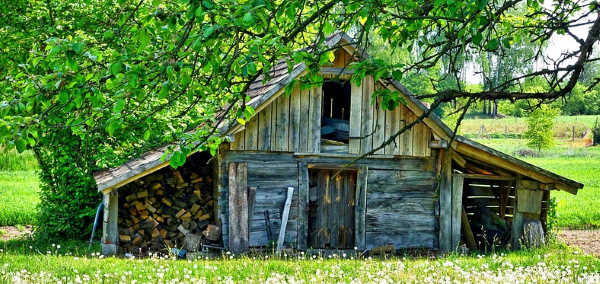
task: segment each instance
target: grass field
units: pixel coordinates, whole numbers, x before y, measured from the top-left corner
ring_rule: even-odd
[[[38,180],[35,171],[29,170],[27,171],[0,171],[0,226],[36,224],[35,208],[39,201],[38,192]]]
[[[542,249],[480,255],[452,255],[441,258],[415,257],[383,259],[379,258],[356,259],[353,255],[326,257],[299,255],[286,257],[264,256],[233,257],[227,254],[209,260],[179,261],[167,258],[138,259],[106,258],[96,255],[90,255],[85,244],[69,243],[59,246],[32,244],[25,241],[0,242],[0,282],[13,283],[33,282],[92,283],[130,283],[134,282],[149,283],[175,283],[238,282],[281,283],[285,282],[330,283],[348,282],[407,283],[462,283],[466,282],[489,283],[596,283],[600,282],[600,259],[582,254],[578,251],[559,244],[554,244]]]

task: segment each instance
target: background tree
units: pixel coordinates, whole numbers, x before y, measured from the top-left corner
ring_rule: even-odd
[[[531,112],[530,113],[527,119],[528,125],[528,130],[523,134],[528,140],[527,146],[537,150],[541,154],[541,150],[551,148],[554,144],[554,140],[552,128],[554,124],[554,120],[558,114],[558,111],[547,106],[544,105],[539,108]]]

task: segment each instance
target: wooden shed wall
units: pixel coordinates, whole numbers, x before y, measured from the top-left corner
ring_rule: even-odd
[[[317,87],[305,90],[296,88],[289,97],[283,94],[261,109],[246,124],[244,129],[234,134],[234,139],[231,144],[231,150],[282,152],[320,153],[322,89]],[[357,154],[367,152],[380,145],[408,123],[416,120],[416,115],[405,106],[400,105],[393,110],[382,110],[380,98],[372,104],[372,97],[375,88],[384,88],[380,83],[375,84],[372,77],[367,76],[360,86],[352,86],[350,125],[350,140],[348,144],[348,153]],[[429,142],[431,138],[431,129],[422,122],[395,138],[394,142],[379,150],[374,154],[383,155],[400,155],[422,157],[430,156]]]
[[[366,197],[366,212],[362,214],[364,236],[366,232],[366,240],[357,235],[357,246],[364,239],[367,247],[373,247],[378,245],[392,243],[398,248],[415,247],[433,248],[436,231],[434,212],[433,159],[413,158],[372,158],[358,161],[355,167],[366,169],[367,174]],[[268,153],[237,151],[230,151],[225,154],[224,163],[241,162],[247,163],[247,187],[256,187],[254,210],[250,215],[249,236],[250,247],[267,245],[264,215],[265,210],[269,210],[274,235],[279,232],[281,216],[283,210],[288,187],[295,187],[284,241],[285,247],[297,247],[306,235],[305,217],[299,202],[300,185],[304,182],[300,173],[308,167],[315,167],[347,164],[351,158],[298,155],[287,153]],[[227,186],[228,178],[226,174],[220,178],[223,190],[219,194],[219,207],[223,231],[223,240],[228,240],[228,205]],[[355,217],[360,224],[360,214]]]

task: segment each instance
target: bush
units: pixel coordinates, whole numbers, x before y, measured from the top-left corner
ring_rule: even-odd
[[[528,117],[528,129],[525,133],[525,136],[529,141],[527,145],[538,150],[539,153],[543,149],[551,148],[554,144],[554,140],[552,128],[553,128],[553,120],[558,114],[558,112],[544,105],[541,106],[541,107],[531,112]]]

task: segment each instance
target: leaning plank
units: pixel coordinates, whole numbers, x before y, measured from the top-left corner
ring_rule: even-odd
[[[465,236],[466,241],[467,245],[470,250],[475,250],[476,248],[476,243],[474,237],[469,221],[467,217],[467,214],[463,205],[462,210],[461,216],[462,226],[462,231]]]
[[[278,239],[277,244],[277,252],[280,252],[282,250],[284,241],[287,224],[293,195],[294,189],[293,187],[288,187],[286,201],[285,200],[284,211],[282,217],[280,230]]]
[[[246,180],[247,172],[247,163],[230,163],[229,168],[229,248],[234,253],[239,253],[247,251],[249,245],[248,238],[249,233],[248,228],[248,207],[247,184]]]

